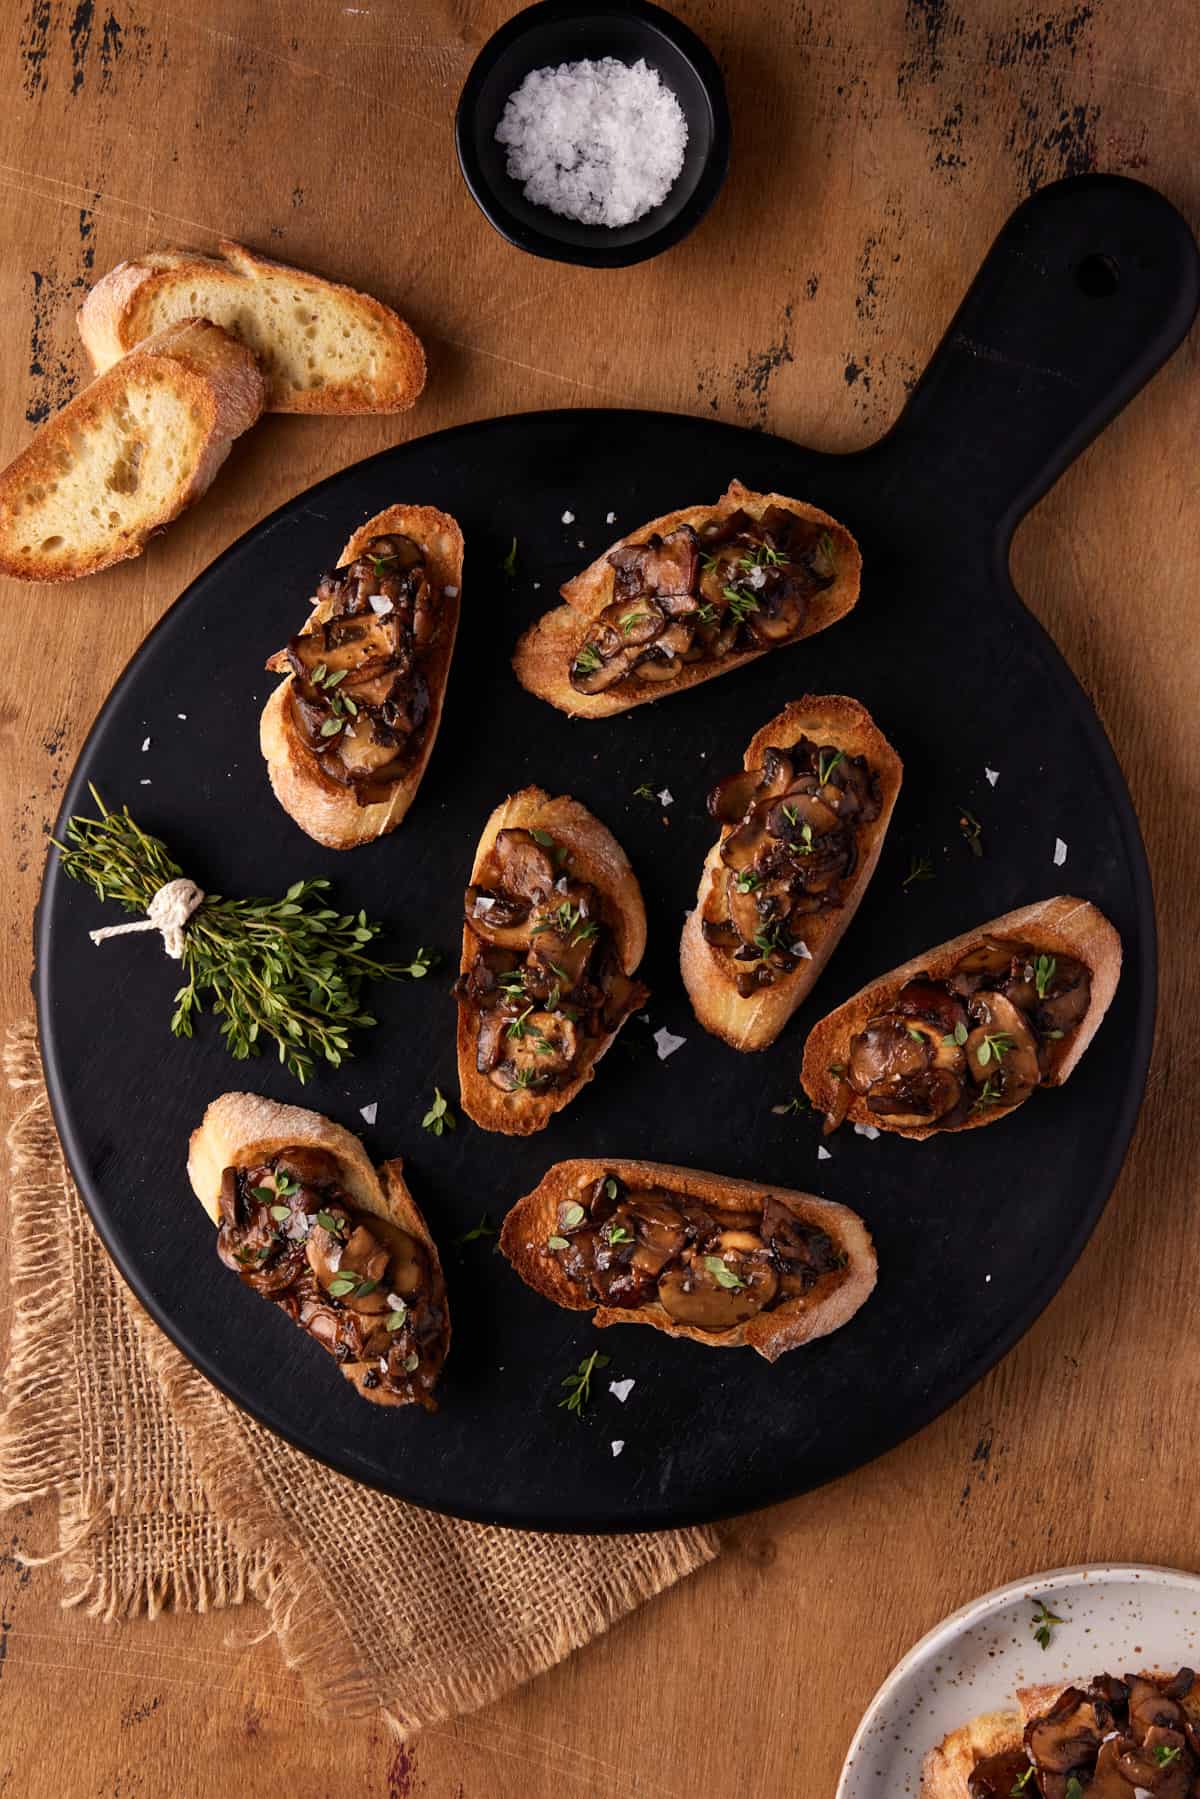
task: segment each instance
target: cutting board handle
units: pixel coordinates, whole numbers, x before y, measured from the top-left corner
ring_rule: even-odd
[[[1200,253],[1188,224],[1161,194],[1142,183],[1120,176],[1088,175],[1060,181],[1037,192],[1014,212],[998,236],[894,429],[879,449],[900,452],[910,496],[914,485],[943,513],[972,531],[991,521],[1007,540],[1020,518],[1174,351],[1189,330],[1200,299]]]

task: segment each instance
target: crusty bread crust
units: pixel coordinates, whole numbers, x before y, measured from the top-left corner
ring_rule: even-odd
[[[968,1778],[980,1759],[1015,1750],[1021,1745],[1024,1722],[1022,1714],[1014,1709],[981,1715],[951,1732],[939,1744],[928,1751],[922,1763],[920,1799],[968,1799]]]
[[[94,285],[77,312],[77,327],[95,371],[102,373],[140,344],[152,330],[154,302],[164,290],[202,281],[205,287],[227,290],[230,305],[226,330],[239,336],[237,311],[255,310],[255,286],[266,275],[281,276],[318,306],[337,309],[344,317],[369,321],[388,351],[369,379],[327,380],[323,385],[299,389],[274,377],[267,367],[267,407],[272,411],[333,415],[392,413],[409,409],[423,390],[426,368],[422,344],[399,314],[367,294],[263,256],[231,240],[221,240],[217,257],[179,250],[154,251],[119,264]]]
[[[813,915],[805,921],[805,938],[812,955],[799,968],[746,999],[737,994],[736,977],[745,965],[735,961],[731,953],[707,942],[702,929],[703,909],[724,840],[735,827],[726,825],[704,861],[696,905],[684,923],[680,952],[681,971],[697,1018],[704,1028],[740,1051],[760,1051],[773,1043],[798,1006],[806,998],[854,916],[876,866],[901,785],[903,763],[865,709],[857,701],[841,695],[806,696],[790,704],[754,735],[743,757],[746,770],[758,767],[768,747],[785,748],[803,735],[845,750],[848,756],[864,755],[879,781],[881,809],[878,819],[857,829],[858,861],[840,908]]]
[[[813,1289],[726,1331],[714,1332],[675,1322],[658,1302],[634,1309],[598,1308],[592,1321],[599,1329],[618,1324],[646,1324],[672,1337],[684,1337],[711,1347],[751,1347],[771,1363],[790,1350],[842,1327],[863,1304],[876,1285],[877,1263],[871,1237],[859,1215],[841,1204],[766,1183],[756,1183],[676,1166],[625,1158],[572,1159],[551,1166],[536,1189],[516,1202],[505,1218],[500,1237],[501,1250],[527,1285],[558,1305],[571,1310],[591,1310],[591,1306],[565,1274],[546,1241],[557,1227],[559,1205],[606,1174],[615,1174],[631,1188],[665,1188],[719,1210],[744,1212],[758,1209],[769,1194],[787,1202],[804,1222],[824,1230],[847,1257],[847,1268],[820,1277]]]
[[[400,825],[416,795],[436,741],[460,615],[464,539],[455,519],[433,508],[396,505],[382,511],[355,532],[341,553],[339,567],[353,560],[372,537],[392,533],[408,536],[422,546],[430,578],[443,592],[443,628],[426,666],[431,708],[420,755],[407,775],[393,786],[389,798],[361,807],[352,791],[327,775],[299,732],[287,697],[294,677],[289,673],[269,698],[260,720],[260,744],[276,799],[309,837],[329,848],[348,849],[375,840]],[[302,629],[302,635],[325,617],[318,606]],[[452,596],[444,592],[448,585],[458,589]]]
[[[830,1064],[846,1064],[851,1040],[871,1018],[885,1012],[901,986],[923,971],[935,981],[950,974],[962,956],[988,935],[1024,942],[1040,950],[1070,956],[1084,963],[1091,972],[1091,1001],[1066,1054],[1048,1085],[1062,1085],[1079,1061],[1099,1027],[1116,990],[1122,962],[1121,940],[1113,926],[1092,903],[1064,894],[1016,910],[981,925],[914,958],[869,984],[814,1026],[805,1044],[801,1081],[815,1109],[829,1113],[835,1100],[838,1078],[830,1073]],[[872,1113],[861,1096],[853,1095],[846,1116],[851,1123],[867,1123],[913,1140],[981,1127],[1006,1116],[1008,1108],[984,1109],[941,1131],[934,1125],[915,1127],[894,1125],[885,1115]]]
[[[439,1278],[443,1275],[437,1247],[403,1177],[403,1161],[397,1157],[374,1168],[357,1136],[316,1112],[243,1092],[229,1092],[210,1103],[199,1127],[190,1135],[187,1171],[193,1190],[215,1225],[219,1223],[219,1196],[225,1168],[253,1166],[290,1147],[310,1146],[330,1152],[338,1161],[342,1185],[354,1208],[389,1221],[422,1243]],[[381,1386],[366,1387],[361,1383],[369,1365],[363,1363],[338,1364],[364,1398],[381,1406],[414,1403]],[[447,1307],[443,1358],[450,1341],[449,1311]]]
[[[646,941],[646,916],[640,888],[628,859],[613,835],[583,805],[568,796],[550,797],[542,788],[528,787],[509,796],[489,817],[476,850],[470,881],[476,883],[500,830],[515,828],[545,830],[571,853],[570,873],[599,891],[622,971],[632,977],[642,959]],[[553,1114],[565,1107],[594,1075],[595,1066],[614,1041],[616,1032],[599,1040],[597,1047],[580,1052],[578,1078],[546,1094],[524,1088],[505,1094],[476,1069],[476,1010],[459,998],[456,1041],[461,1100],[465,1113],[483,1129],[524,1136],[543,1129]],[[460,969],[465,974],[474,960],[476,939],[464,922]]]
[[[811,597],[803,629],[790,644],[821,631],[848,613],[858,601],[862,560],[856,541],[845,527],[821,510],[778,493],[758,494],[734,480],[716,505],[692,506],[658,517],[621,538],[560,589],[566,604],[545,614],[520,636],[512,660],[518,679],[531,692],[572,716],[593,718],[606,717],[687,689],[773,652],[764,648],[729,655],[718,662],[685,665],[678,677],[668,682],[644,682],[632,690],[589,695],[577,692],[569,682],[569,668],[587,636],[590,624],[611,601],[614,571],[606,558],[612,549],[645,541],[653,533],[664,535],[685,522],[697,529],[741,509],[757,519],[772,505],[784,507],[800,517],[824,525],[834,542],[838,570],[832,585]]]
[[[29,445],[0,474],[0,571],[25,581],[54,582],[80,578],[142,554],[148,540],[206,492],[236,438],[259,419],[265,402],[265,385],[253,355],[232,337],[207,321],[189,318],[145,340],[134,354],[84,389],[38,431]],[[188,462],[182,458],[166,504],[146,507],[138,521],[117,531],[97,524],[90,532],[90,548],[81,544],[74,556],[20,550],[22,499],[31,488],[53,488],[63,457],[72,457],[77,438],[112,429],[131,389],[165,383],[189,408],[196,423],[197,448]]]

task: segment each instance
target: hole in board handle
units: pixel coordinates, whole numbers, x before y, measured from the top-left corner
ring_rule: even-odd
[[[1097,252],[1085,258],[1076,268],[1075,275],[1077,284],[1084,294],[1091,298],[1107,298],[1117,291],[1120,283],[1120,265],[1111,257]]]

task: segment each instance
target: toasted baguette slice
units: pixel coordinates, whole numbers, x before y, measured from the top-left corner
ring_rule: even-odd
[[[772,1044],[799,1005],[806,998],[853,917],[876,867],[901,784],[903,764],[863,706],[849,697],[809,695],[790,704],[753,736],[742,761],[747,771],[760,766],[766,749],[788,747],[802,735],[845,751],[848,757],[863,755],[878,778],[881,806],[879,818],[857,830],[858,859],[839,906],[806,919],[803,932],[811,959],[748,998],[738,995],[735,978],[747,965],[735,961],[731,953],[708,942],[703,933],[703,910],[714,873],[719,866],[721,845],[736,826],[725,826],[704,862],[695,909],[687,916],[681,937],[681,970],[698,1022],[739,1051],[758,1051]]]
[[[567,604],[545,614],[520,636],[512,662],[519,680],[531,692],[572,716],[595,718],[609,716],[683,690],[740,667],[771,651],[759,649],[731,654],[717,662],[687,664],[675,680],[642,682],[629,691],[609,691],[591,695],[577,692],[569,682],[569,668],[588,637],[593,621],[612,600],[614,570],[606,559],[611,549],[642,542],[653,533],[664,535],[686,523],[701,531],[706,524],[722,520],[740,508],[756,519],[774,504],[824,526],[833,539],[838,569],[833,584],[811,597],[802,631],[788,642],[795,643],[833,624],[853,608],[860,594],[861,556],[856,542],[847,529],[821,510],[778,493],[758,494],[734,480],[716,505],[687,507],[655,519],[620,539],[560,590]]]
[[[185,317],[204,316],[242,341],[257,357],[267,381],[267,408],[279,412],[335,414],[393,413],[411,408],[425,384],[425,360],[422,346],[408,325],[391,309],[363,293],[259,255],[232,241],[222,240],[217,257],[178,250],[155,251],[117,265],[92,288],[76,315],[79,331],[94,368],[102,373],[157,331]]]
[[[440,723],[461,608],[463,538],[455,519],[433,508],[396,505],[382,511],[355,532],[341,553],[339,567],[353,561],[373,537],[393,533],[410,537],[423,549],[430,581],[442,589],[443,628],[424,667],[430,695],[430,712],[420,753],[408,774],[394,785],[388,798],[360,806],[353,790],[327,776],[296,726],[288,696],[294,678],[289,672],[269,698],[260,720],[260,747],[267,764],[272,788],[281,806],[312,839],[332,849],[348,849],[373,841],[398,827],[413,802],[432,752]],[[303,635],[325,618],[327,609],[318,604],[301,630]],[[287,662],[274,657],[268,667],[283,668]]]
[[[908,961],[867,986],[814,1026],[805,1044],[801,1080],[814,1109],[828,1113],[833,1107],[838,1081],[830,1065],[846,1065],[851,1040],[871,1018],[885,1012],[901,986],[922,972],[936,980],[949,974],[963,956],[986,936],[1012,939],[1043,951],[1072,957],[1086,965],[1091,975],[1090,1003],[1063,1058],[1044,1085],[1057,1086],[1065,1082],[1093,1038],[1115,993],[1122,962],[1121,941],[1115,929],[1091,902],[1064,895],[1023,907],[983,924]],[[1007,1115],[1012,1108],[974,1111],[962,1123],[946,1127],[897,1125],[868,1109],[862,1096],[853,1095],[846,1116],[851,1123],[865,1123],[920,1142],[930,1136],[981,1127]]]
[[[938,1745],[928,1751],[923,1761],[919,1799],[969,1799],[968,1778],[980,1759],[1017,1750],[1022,1746],[1025,1728],[1033,1719],[1043,1716],[1072,1682],[1062,1681],[1017,1689],[1018,1709],[983,1714],[949,1733]],[[1196,1681],[1182,1703],[1194,1721],[1200,1719],[1200,1681]],[[1160,1673],[1143,1673],[1143,1678],[1161,1680],[1167,1677]]]
[[[631,865],[615,837],[583,805],[568,796],[551,797],[543,788],[528,787],[509,796],[490,816],[478,843],[470,879],[475,884],[500,831],[511,828],[544,830],[569,851],[571,874],[598,889],[622,971],[632,977],[645,953],[646,919],[642,894]],[[615,1039],[615,1031],[579,1054],[577,1078],[545,1094],[529,1088],[503,1092],[476,1068],[476,1009],[459,996],[456,1041],[461,1098],[464,1111],[481,1128],[506,1134],[530,1135],[544,1128],[552,1115],[570,1103],[595,1073],[595,1066]],[[464,923],[460,969],[465,974],[473,961],[475,938]]]
[[[876,1285],[877,1262],[870,1234],[857,1214],[845,1206],[809,1194],[671,1165],[621,1158],[568,1160],[551,1166],[536,1189],[518,1201],[507,1214],[499,1237],[502,1251],[526,1284],[558,1305],[571,1310],[591,1310],[591,1304],[566,1275],[546,1240],[556,1232],[560,1205],[573,1200],[606,1174],[615,1174],[630,1188],[669,1190],[714,1210],[742,1214],[760,1211],[768,1195],[783,1201],[801,1221],[824,1230],[847,1258],[845,1268],[821,1276],[810,1290],[727,1330],[714,1331],[676,1322],[657,1300],[636,1308],[598,1308],[591,1321],[600,1328],[623,1323],[648,1325],[670,1336],[687,1338],[710,1347],[751,1347],[772,1364],[785,1352],[838,1329],[861,1307]]]
[[[260,418],[266,389],[253,355],[234,339],[205,320],[187,319],[146,340],[135,354],[89,385],[38,431],[30,445],[0,474],[0,571],[27,581],[50,582],[79,578],[141,554],[148,540],[207,490],[236,437]]]
[[[951,1732],[924,1756],[921,1773],[920,1799],[968,1799],[968,1781],[979,1760],[1013,1751],[1021,1745],[1025,1719],[1018,1710],[1000,1710],[979,1716]]]
[[[376,1171],[357,1136],[316,1112],[242,1092],[229,1092],[210,1103],[199,1126],[190,1137],[187,1169],[192,1188],[214,1225],[219,1224],[219,1199],[224,1169],[254,1166],[286,1148],[305,1146],[321,1149],[336,1157],[344,1190],[356,1209],[392,1223],[425,1246],[436,1282],[445,1289],[438,1249],[404,1179],[400,1157],[384,1162]],[[398,1393],[362,1384],[370,1365],[360,1362],[338,1364],[363,1398],[377,1404],[393,1406],[414,1403]],[[443,1301],[446,1324],[440,1352],[443,1362],[450,1343],[449,1309]]]

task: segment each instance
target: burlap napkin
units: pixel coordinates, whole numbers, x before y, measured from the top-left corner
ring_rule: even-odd
[[[344,1714],[378,1713],[408,1731],[486,1703],[551,1666],[642,1602],[717,1555],[716,1533],[700,1530],[601,1538],[512,1532],[448,1520],[361,1488],[292,1449],[242,1415],[192,1368],[134,1301],[99,1243],[65,1166],[49,1110],[33,1028],[10,1032],[4,1063],[21,1108],[9,1132],[12,1321],[0,1431],[0,1508],[50,1496],[58,1499],[59,1560],[67,1588],[64,1602],[109,1619],[260,1601],[287,1663],[312,1677],[313,1702]]]

